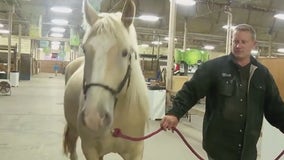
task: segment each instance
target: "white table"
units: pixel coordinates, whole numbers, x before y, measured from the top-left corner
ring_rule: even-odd
[[[150,90],[148,89],[149,102],[150,108],[150,119],[153,120],[162,119],[165,114],[165,110],[166,94],[166,90]]]

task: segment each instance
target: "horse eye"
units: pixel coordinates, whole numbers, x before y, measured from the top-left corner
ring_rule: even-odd
[[[128,55],[128,51],[127,50],[123,50],[122,55],[124,57],[126,57]]]

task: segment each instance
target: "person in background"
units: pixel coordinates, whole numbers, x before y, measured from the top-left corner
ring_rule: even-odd
[[[59,70],[59,66],[56,62],[53,67],[53,68],[55,75],[56,77],[57,75]]]
[[[203,147],[207,154],[209,160],[256,160],[257,156],[257,151],[256,147],[260,134],[264,115],[268,122],[273,126],[277,128],[284,134],[284,104],[281,98],[276,84],[268,69],[251,56],[251,50],[256,46],[256,33],[252,26],[245,24],[238,24],[233,32],[233,46],[230,54],[206,62],[201,65],[190,80],[184,83],[183,87],[178,92],[173,101],[173,107],[163,118],[160,124],[164,130],[170,130],[177,126],[180,119],[190,109],[197,103],[199,99],[206,97],[206,104],[203,125]]]

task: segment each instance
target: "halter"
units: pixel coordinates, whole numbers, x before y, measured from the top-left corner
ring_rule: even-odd
[[[84,78],[83,83],[83,92],[86,100],[86,94],[89,88],[91,88],[93,86],[101,87],[106,90],[110,92],[115,98],[116,100],[114,101],[117,101],[117,97],[116,96],[120,93],[122,89],[125,85],[128,80],[127,87],[128,89],[130,82],[131,65],[131,54],[129,57],[129,63],[127,69],[127,71],[123,79],[120,83],[116,89],[114,89],[111,87],[107,85],[100,83],[91,83],[87,84]],[[134,52],[135,54],[135,58],[137,58],[136,52]]]

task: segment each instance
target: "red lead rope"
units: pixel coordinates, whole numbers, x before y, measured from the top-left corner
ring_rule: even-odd
[[[282,152],[274,159],[276,160],[280,160],[280,159],[284,154],[284,150],[282,150]]]
[[[164,129],[160,128],[157,130],[145,136],[141,137],[131,137],[123,134],[119,128],[115,128],[112,132],[112,135],[115,137],[119,137],[127,140],[134,141],[141,141],[151,137],[157,134],[163,130]],[[187,141],[180,131],[176,128],[173,128],[173,132],[174,131],[178,134],[185,144],[196,157],[200,160],[204,160],[193,148]],[[280,159],[284,154],[284,150],[274,159],[275,160],[280,160]]]
[[[145,136],[141,137],[131,137],[123,134],[120,129],[116,128],[112,131],[112,135],[115,137],[119,137],[127,140],[136,141],[141,141],[151,137],[155,135],[164,129],[160,128],[157,130]],[[177,128],[173,128],[173,132],[174,131],[178,134],[185,144],[196,157],[200,160],[204,160],[193,148],[186,140],[184,136],[182,134]]]

